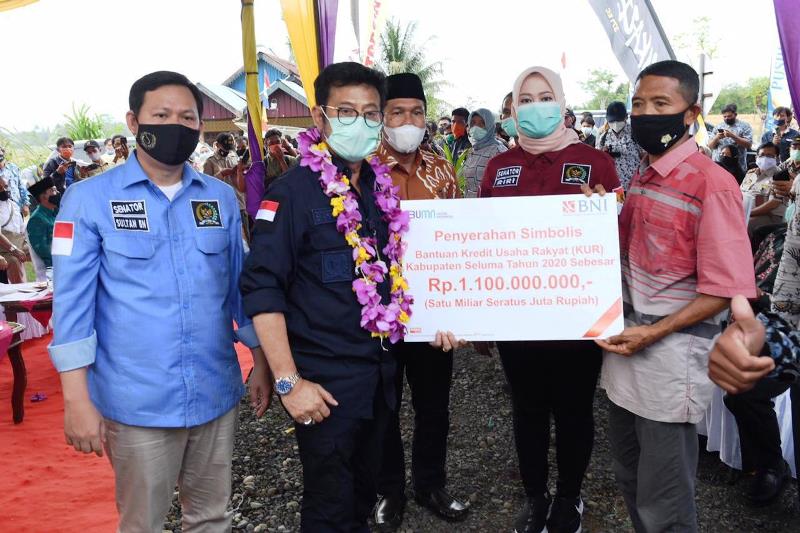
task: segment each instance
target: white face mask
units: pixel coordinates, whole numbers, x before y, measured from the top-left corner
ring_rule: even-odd
[[[626,121],[612,121],[614,122],[609,122],[609,127],[616,133],[617,133],[621,132],[624,128],[626,124]]]
[[[90,159],[95,162],[100,160],[101,158],[101,156],[99,152],[93,152],[89,154]]]
[[[775,168],[777,165],[776,159],[772,157],[760,156],[756,158],[756,164],[758,168],[762,171],[766,171]]]
[[[582,127],[581,130],[586,137],[588,137],[592,135],[593,129],[592,127]]]
[[[402,126],[393,128],[391,127],[384,127],[383,129],[387,142],[396,150],[401,153],[410,153],[416,151],[423,139],[425,134],[425,128],[421,128],[410,124],[407,124]]]

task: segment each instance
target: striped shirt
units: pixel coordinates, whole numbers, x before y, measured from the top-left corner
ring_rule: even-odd
[[[652,324],[682,309],[696,298],[698,293],[727,298],[739,294],[755,298],[755,281],[752,256],[743,217],[742,197],[737,185],[724,170],[698,151],[694,141],[689,139],[651,165],[641,167],[634,177],[620,219],[620,235],[626,327]],[[642,417],[662,422],[695,423],[700,420],[711,398],[712,385],[707,376],[707,360],[715,337],[721,330],[722,314],[671,334],[629,358],[606,352],[602,374],[602,385],[614,403]],[[650,164],[646,157],[642,165]]]

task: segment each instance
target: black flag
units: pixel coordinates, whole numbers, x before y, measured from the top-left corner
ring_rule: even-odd
[[[617,59],[631,82],[635,82],[638,73],[649,64],[668,59],[676,59],[649,0],[589,0],[606,31]]]

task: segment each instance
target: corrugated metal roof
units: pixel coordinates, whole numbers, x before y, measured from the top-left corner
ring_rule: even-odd
[[[240,115],[247,105],[246,94],[242,93],[224,85],[210,84],[204,84],[198,83],[197,85],[200,91],[236,115]]]
[[[296,65],[286,60],[284,60],[272,54],[261,51],[257,52],[257,59],[260,61],[264,61],[288,76],[294,75],[294,76],[299,77],[299,71]],[[224,81],[222,85],[229,85],[235,81],[244,71],[244,67],[241,67]]]
[[[282,90],[308,107],[307,97],[306,99],[305,91],[303,87],[293,82],[283,79],[285,80],[280,80],[274,83],[262,94],[262,98],[266,98],[265,106],[269,107],[268,99],[277,90]]]

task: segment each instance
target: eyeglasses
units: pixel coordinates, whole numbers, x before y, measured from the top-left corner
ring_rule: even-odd
[[[380,111],[368,111],[361,113],[353,108],[345,107],[339,107],[323,105],[321,107],[329,109],[335,109],[337,112],[337,120],[344,125],[351,125],[355,123],[359,116],[362,116],[365,122],[368,127],[377,128],[383,123],[383,113]],[[327,114],[325,114],[326,118],[330,119]]]

